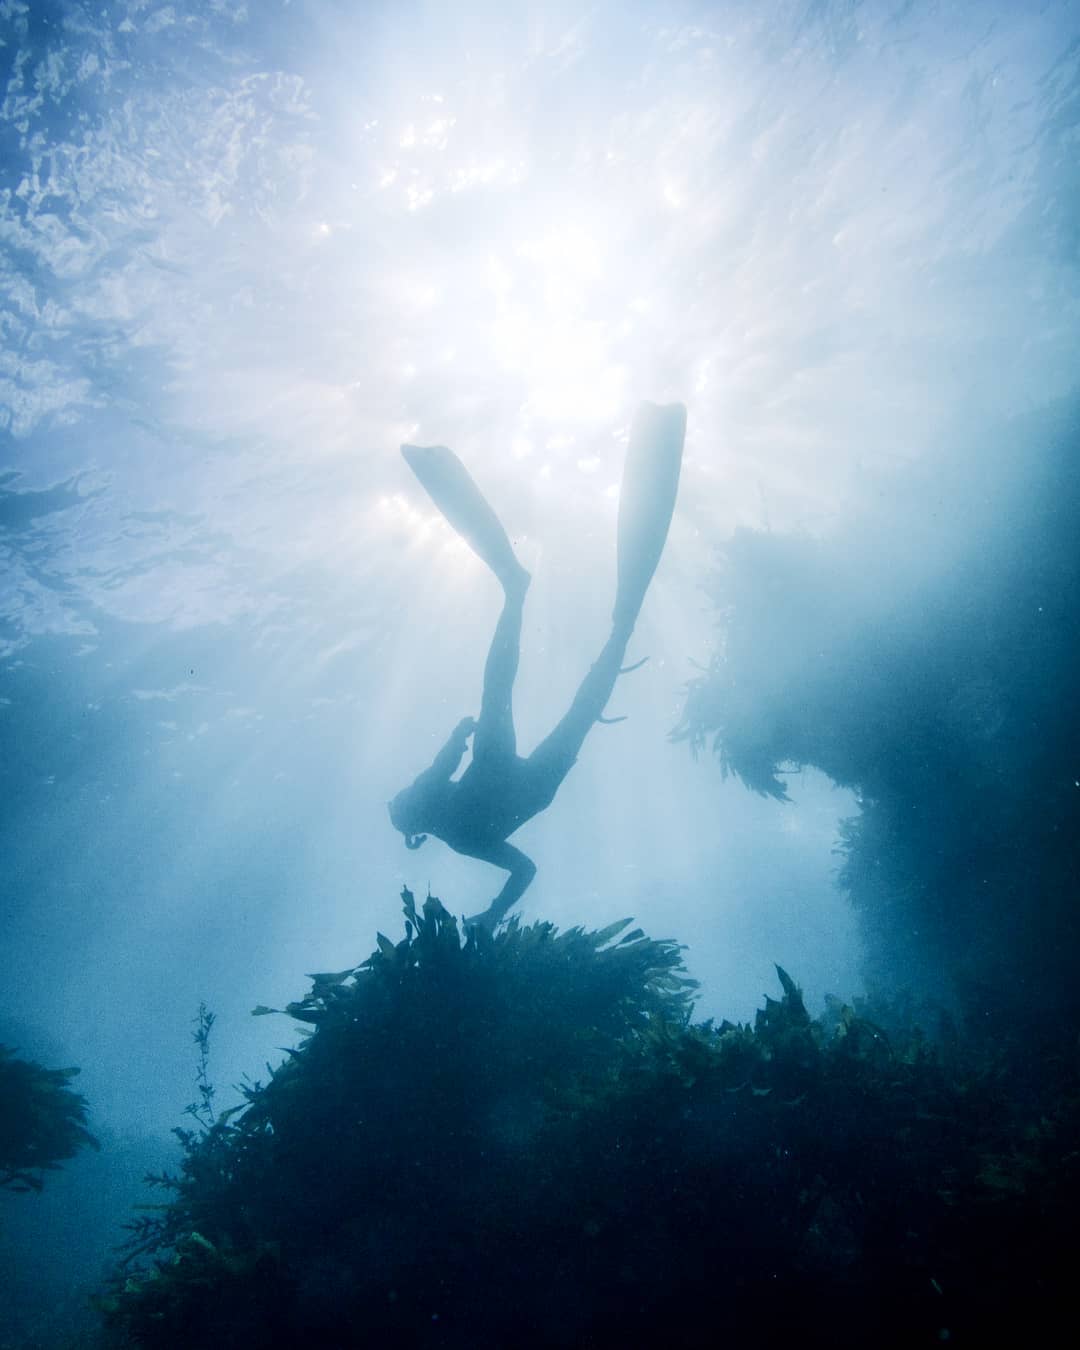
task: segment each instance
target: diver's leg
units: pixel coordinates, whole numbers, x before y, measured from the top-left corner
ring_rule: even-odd
[[[518,669],[523,608],[527,585],[527,572],[524,580],[516,587],[506,589],[505,601],[492,641],[485,666],[480,714],[476,726],[473,747],[474,762],[514,756],[517,752],[512,707],[513,686]]]
[[[617,591],[610,636],[600,656],[583,681],[566,715],[526,761],[532,799],[544,805],[550,800],[572,766],[591,727],[601,717],[619,674],[627,645],[664,546],[672,518],[678,486],[685,434],[686,410],[680,403],[663,407],[643,402],[635,413],[624,472],[618,524]]]
[[[624,626],[613,630],[599,657],[581,683],[568,711],[552,731],[536,748],[524,763],[534,794],[544,806],[548,803],[572,766],[590,729],[602,716],[619,674],[632,629]]]
[[[502,842],[485,849],[469,850],[468,855],[491,863],[509,872],[508,880],[486,911],[464,920],[465,926],[482,926],[490,930],[498,924],[510,908],[524,893],[533,880],[537,869],[532,860],[520,850],[507,842]]]

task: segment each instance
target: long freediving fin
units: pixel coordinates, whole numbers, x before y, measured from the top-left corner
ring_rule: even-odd
[[[638,408],[632,424],[620,498],[617,541],[617,592],[612,624],[618,629],[632,629],[663,551],[674,510],[680,474],[686,424],[686,407],[678,403],[660,406],[644,401]]]
[[[512,587],[527,576],[515,555],[509,538],[497,515],[460,459],[446,446],[420,447],[406,444],[401,446],[401,452],[418,479],[447,521],[493,571],[504,587]]]

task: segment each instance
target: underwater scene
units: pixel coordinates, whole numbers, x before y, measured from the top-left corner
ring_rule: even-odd
[[[1080,1231],[1080,5],[1073,0],[474,0],[0,0],[0,1350],[531,1350],[1034,1347],[1072,1343]]]

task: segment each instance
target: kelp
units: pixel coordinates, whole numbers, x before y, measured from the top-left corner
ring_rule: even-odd
[[[387,994],[468,980],[474,994],[484,985],[488,996],[495,997],[490,979],[496,972],[502,988],[499,996],[508,1015],[526,1006],[535,1014],[542,999],[543,1015],[555,1024],[603,1019],[610,1029],[639,1024],[653,1012],[679,1021],[688,1019],[695,982],[684,975],[678,944],[646,938],[639,928],[624,934],[632,919],[622,919],[592,934],[577,926],[561,933],[549,922],[523,926],[515,915],[493,935],[480,925],[469,926],[462,938],[457,919],[434,897],[428,896],[418,913],[412,892],[402,891],[406,936],[396,944],[379,932],[375,952],[359,966],[339,972],[311,975],[312,989],[306,997],[279,1010],[259,1005],[253,1015],[282,1012],[315,1028],[354,1018],[358,1004],[377,1002]]]
[[[85,1098],[71,1089],[71,1081],[79,1072],[78,1068],[49,1069],[36,1062],[19,1058],[11,1048],[0,1045],[0,1187],[19,1192],[39,1192],[43,1189],[45,1172],[58,1169],[61,1163],[73,1157],[83,1146],[98,1147],[98,1142],[86,1127],[87,1105]]]
[[[625,920],[596,932],[513,922],[494,934],[461,927],[438,901],[405,894],[405,938],[378,937],[370,958],[355,967],[312,975],[309,993],[280,1011],[302,1027],[301,1041],[263,1081],[243,1085],[241,1104],[178,1131],[185,1152],[179,1174],[154,1179],[170,1197],[136,1221],[127,1260],[102,1305],[116,1342],[141,1347],[323,1345],[484,1346],[779,1344],[797,1335],[801,1345],[930,1344],[946,1332],[972,1342],[1014,1324],[1031,1334],[1035,1267],[1049,1318],[1061,1232],[1080,1180],[1067,1160],[1078,1113],[1075,1065],[1060,1064],[1058,1095],[1035,1104],[1008,1095],[1013,1075],[1001,1061],[905,1023],[903,1008],[833,999],[815,1019],[787,970],[751,1025],[692,1021],[693,988],[676,942],[650,939]],[[1004,1306],[1003,1253],[1013,1264]]]
[[[1080,988],[1074,975],[1080,941],[1080,910],[1074,901],[1080,861],[1080,719],[1075,692],[1080,676],[1080,554],[1075,542],[1080,500],[1080,403],[1074,397],[998,429],[986,428],[969,444],[916,459],[827,536],[743,529],[718,544],[718,565],[707,580],[719,628],[714,656],[689,687],[675,738],[715,752],[721,770],[760,794],[784,801],[789,770],[813,767],[857,794],[858,814],[841,827],[839,883],[851,898],[865,942],[868,970],[879,984],[893,983],[896,971],[936,998],[959,997],[974,1030],[995,1038],[1023,1021],[1037,1034],[1048,1034],[1061,1019],[1080,1027]],[[717,833],[727,828],[718,804]]]

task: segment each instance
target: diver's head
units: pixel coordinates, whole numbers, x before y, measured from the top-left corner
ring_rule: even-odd
[[[425,841],[427,837],[408,788],[387,803],[392,826],[403,834],[407,848],[414,850],[419,848]]]

